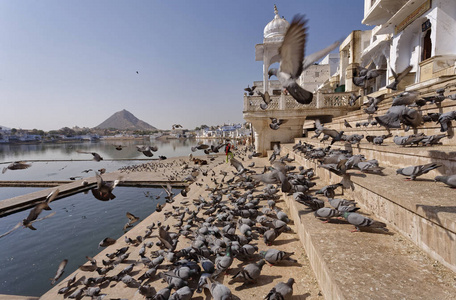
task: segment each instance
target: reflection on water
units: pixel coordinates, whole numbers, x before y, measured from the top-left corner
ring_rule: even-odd
[[[116,197],[113,201],[104,202],[96,200],[91,193],[85,194],[81,193],[50,203],[52,211],[43,211],[41,217],[53,212],[57,212],[54,216],[39,222],[35,223],[36,231],[21,227],[12,233],[0,239],[0,294],[9,294],[39,296],[51,288],[49,279],[54,276],[60,262],[64,259],[69,259],[62,280],[87,261],[85,256],[95,256],[99,251],[98,244],[104,237],[119,238],[123,233],[123,227],[128,220],[126,216],[127,211],[143,219],[155,211],[156,204],[165,202],[164,196],[157,200],[153,197],[161,193],[163,189],[119,187],[114,190]],[[9,230],[28,216],[30,209],[0,219],[0,234]],[[151,196],[146,197],[144,192],[149,192]],[[116,249],[114,244],[111,249]],[[176,194],[180,191],[174,190]]]
[[[139,140],[115,141],[101,141],[96,143],[84,142],[78,143],[50,144],[44,143],[36,145],[12,145],[0,144],[0,168],[7,167],[7,162],[16,161],[31,161],[32,167],[24,170],[8,170],[4,174],[0,174],[0,180],[70,180],[71,177],[76,177],[80,176],[83,178],[95,176],[93,172],[83,173],[82,171],[90,169],[97,170],[104,168],[109,172],[117,170],[122,166],[139,164],[151,160],[136,149],[136,145],[149,144],[157,146],[158,150],[151,159],[156,159],[160,154],[167,157],[186,156],[191,152],[191,147],[196,145],[197,140],[188,140],[172,139],[170,140],[154,140],[146,143]],[[94,157],[90,154],[78,153],[77,150],[88,152],[95,152],[101,155],[105,159],[99,162],[91,160]],[[120,151],[115,149],[116,145],[126,146]],[[203,151],[198,151],[193,155],[203,155]],[[211,144],[212,140],[204,142]],[[129,160],[118,160],[120,159],[131,159]],[[32,162],[35,160],[39,160],[39,162]]]

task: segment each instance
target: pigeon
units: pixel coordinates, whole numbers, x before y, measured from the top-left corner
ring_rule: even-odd
[[[262,269],[265,263],[265,259],[262,259],[256,263],[252,263],[247,265],[241,270],[234,275],[232,277],[233,280],[240,280],[246,282],[255,282],[259,277]]]
[[[399,174],[410,177],[410,180],[415,180],[416,178],[417,177],[427,173],[430,171],[439,167],[441,167],[442,166],[434,163],[430,163],[425,165],[411,166],[407,167],[398,169],[396,171],[396,175]]]
[[[97,153],[95,152],[88,152],[79,150],[75,151],[79,153],[92,154],[93,158],[93,160],[97,161],[98,162],[99,162],[104,159]]]
[[[326,224],[328,221],[329,223],[330,218],[335,216],[339,216],[339,212],[335,209],[324,207],[319,209],[314,212],[314,216],[320,218],[325,219]]]
[[[418,95],[418,92],[403,92],[401,93],[395,97],[394,97],[393,101],[392,106],[409,105],[413,104],[415,101]]]
[[[171,300],[189,300],[191,299],[194,291],[187,286],[184,286],[174,292],[168,299]]]
[[[117,186],[120,181],[119,179],[118,179],[113,182],[105,182],[99,173],[95,172],[97,181],[97,187],[92,189],[92,193],[95,198],[101,201],[108,201],[114,199],[116,196],[112,193],[113,189]]]
[[[217,269],[213,276],[213,278],[215,278],[221,273],[229,269],[233,261],[233,257],[231,251],[231,246],[227,246],[225,254],[225,256],[218,256],[215,260],[215,264]]]
[[[215,281],[211,281],[213,282],[209,282],[204,286],[209,289],[212,296],[214,300],[229,300],[233,299],[232,293],[231,292],[229,288],[222,284]],[[206,277],[206,281],[210,281],[210,277]]]
[[[434,179],[435,182],[442,182],[451,187],[452,188],[456,188],[456,173],[455,175],[441,176],[436,176]]]
[[[394,90],[397,90],[397,87],[400,81],[406,76],[407,76],[414,66],[410,65],[404,69],[400,74],[396,74],[396,73],[391,67],[390,69],[392,74],[394,78],[394,81],[388,85],[387,84],[386,88]]]
[[[253,96],[254,95],[254,91],[256,88],[256,86],[252,86],[251,88],[248,84],[248,87],[243,90],[249,93],[248,94],[249,96]]]
[[[48,194],[45,201],[38,203],[30,212],[26,219],[23,219],[22,224],[23,226],[33,230],[37,229],[33,227],[32,223],[36,220],[43,210],[51,210],[50,206],[49,208],[49,203],[53,201],[57,196],[59,192],[59,190],[57,189]]]
[[[274,130],[277,130],[281,127],[279,126],[287,122],[287,120],[273,118],[269,118],[271,119],[271,124],[269,124],[269,127]]]
[[[261,96],[264,103],[262,103],[261,102],[260,107],[262,110],[266,110],[271,100],[270,97],[269,92],[267,91],[263,94],[262,92],[258,91],[257,90],[258,95],[260,95]]]
[[[304,57],[304,53],[307,36],[307,29],[306,25],[307,21],[302,15],[295,15],[285,35],[282,43],[279,49],[280,63],[279,69],[270,69],[268,73],[270,78],[273,74],[277,77],[283,88],[287,90],[296,101],[301,104],[308,104],[312,102],[313,94],[299,86],[296,81],[296,80],[306,68],[326,55],[338,46],[340,42],[333,43],[332,45],[305,58]]]
[[[32,166],[29,164],[23,161],[17,161],[10,164],[6,167],[3,168],[2,173],[5,173],[8,169],[11,170],[15,170],[26,169]]]
[[[135,216],[132,214],[128,212],[127,211],[126,215],[129,220],[125,225],[124,228],[125,231],[127,227],[128,228],[132,226],[132,224],[136,223],[140,218]]]
[[[64,269],[68,262],[67,258],[66,260],[65,258],[59,265],[58,269],[54,278],[51,278],[51,284],[53,285],[57,282],[64,272]]]
[[[145,156],[150,157],[152,157],[153,156],[152,149],[150,146],[139,145],[135,146],[137,147],[137,151],[142,152]]]
[[[349,101],[349,105],[351,106],[355,105],[356,101],[362,96],[360,95],[356,95],[353,93],[351,93]]]
[[[107,247],[116,243],[116,240],[108,237],[105,238],[99,243],[98,248],[103,247]]]
[[[344,119],[344,124],[346,128],[352,128],[352,126],[347,122],[348,121]]]
[[[287,252],[270,248],[266,251],[260,251],[259,253],[265,260],[267,262],[272,265],[275,264],[279,263],[286,260],[289,261],[296,263],[298,261],[292,258],[289,256],[294,255],[294,252]]]
[[[447,112],[440,115],[437,121],[438,125],[439,123],[441,127],[440,131],[442,132],[444,132],[448,131],[449,128],[451,128],[451,120],[455,120],[456,118],[456,111],[449,111],[451,112]]]
[[[294,278],[290,278],[286,283],[282,282],[277,283],[269,292],[264,299],[269,300],[290,300],[292,299],[293,289],[293,285],[295,282]]]
[[[343,212],[343,217],[351,224],[355,226],[356,230],[353,231],[360,231],[360,227],[364,227],[379,228],[385,230],[386,230],[386,224],[382,222],[376,221],[366,217],[360,214],[352,212]]]

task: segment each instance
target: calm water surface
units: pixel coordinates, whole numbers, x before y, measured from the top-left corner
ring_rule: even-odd
[[[157,200],[153,196],[160,194],[163,189],[120,187],[116,187],[114,191],[116,197],[113,201],[104,202],[96,200],[90,192],[86,194],[80,193],[51,203],[52,211],[43,211],[40,217],[56,211],[54,216],[34,224],[36,231],[21,227],[12,233],[0,239],[0,294],[10,294],[40,296],[51,288],[49,278],[54,276],[60,262],[64,259],[69,259],[62,280],[87,261],[85,255],[92,256],[99,252],[98,243],[105,237],[119,238],[123,233],[123,227],[127,220],[126,213],[127,211],[143,219],[155,211],[156,204],[165,202],[164,196]],[[93,177],[94,172],[82,173],[85,169],[97,170],[105,167],[109,173],[123,166],[147,162],[149,159],[136,150],[135,144],[154,144],[159,148],[153,158],[163,155],[169,157],[186,156],[191,152],[190,147],[196,145],[196,140],[176,140],[158,141],[135,141],[84,143],[24,145],[0,145],[0,168],[5,167],[9,162],[22,160],[27,161],[40,160],[25,170],[9,170],[0,176],[0,180],[67,180],[74,176]],[[28,216],[30,209],[0,218],[0,234],[8,231]],[[0,192],[0,200],[32,192],[43,188],[17,188],[1,187]],[[91,161],[93,155],[77,153],[76,150],[97,152],[105,159],[100,162]],[[113,144],[121,144],[126,147],[121,151],[116,151]],[[133,159],[129,160],[112,161],[112,159]],[[146,197],[144,192],[149,192],[152,197]],[[193,155],[203,155],[200,150]]]

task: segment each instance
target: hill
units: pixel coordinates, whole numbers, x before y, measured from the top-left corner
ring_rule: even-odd
[[[156,130],[157,128],[139,119],[132,114],[128,111],[124,109],[124,110],[114,113],[113,115],[94,128],[99,129],[108,129],[113,128],[121,130]]]

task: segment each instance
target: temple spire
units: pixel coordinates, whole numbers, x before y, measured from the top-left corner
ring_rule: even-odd
[[[276,4],[274,4],[274,12],[277,18],[278,16],[279,18],[278,10]]]

